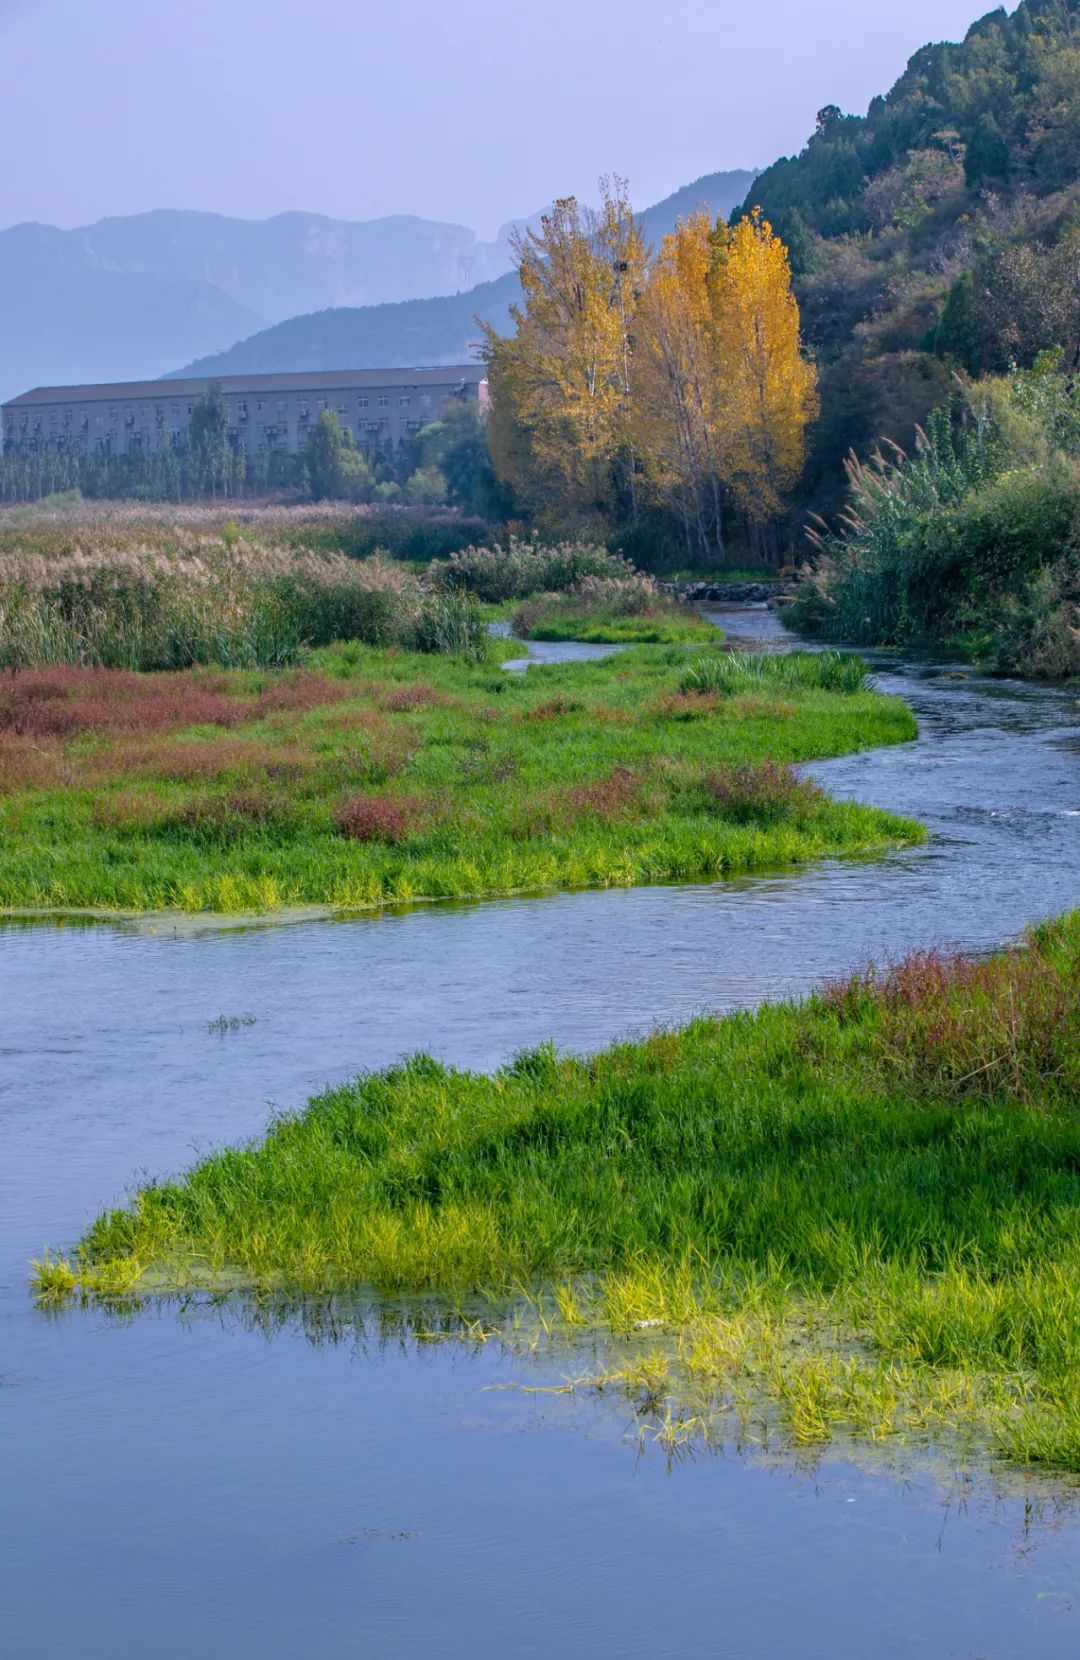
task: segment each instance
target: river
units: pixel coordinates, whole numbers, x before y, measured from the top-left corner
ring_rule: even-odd
[[[361,1655],[713,1657],[1072,1656],[1080,1645],[1080,1612],[1073,1603],[1080,1502],[1067,1484],[1039,1488],[922,1459],[803,1462],[743,1448],[668,1468],[655,1449],[642,1456],[620,1404],[488,1387],[559,1380],[575,1357],[407,1343],[385,1333],[314,1344],[289,1322],[270,1339],[235,1310],[37,1311],[27,1293],[28,1258],[71,1243],[89,1218],[141,1174],[176,1171],[200,1150],[259,1133],[271,1104],[293,1108],[324,1084],[423,1047],[456,1064],[487,1069],[546,1037],[569,1049],[802,990],[858,964],[933,942],[982,950],[1014,937],[1029,921],[1080,903],[1080,707],[1075,694],[920,662],[876,658],[878,684],[904,695],[920,719],[919,741],[810,768],[829,790],[920,817],[933,833],[923,849],[736,881],[437,906],[343,921],[237,928],[8,925],[0,932],[0,1653],[11,1660],[171,1660],[202,1653],[284,1660]],[[783,639],[773,614],[751,610],[723,620],[768,645]],[[253,1022],[211,1030],[219,1015]]]

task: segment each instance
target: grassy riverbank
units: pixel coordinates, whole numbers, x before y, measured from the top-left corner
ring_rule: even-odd
[[[577,610],[570,604],[555,604],[545,608],[539,604],[528,608],[519,627],[516,620],[514,632],[524,638],[537,641],[576,641],[592,644],[672,644],[715,641],[722,636],[707,620],[687,612],[661,616],[598,616],[588,611]]]
[[[658,588],[650,577],[632,576],[620,578],[586,578],[564,593],[543,593],[523,602],[513,615],[512,628],[518,637],[544,641],[581,641],[589,643],[642,643],[669,644],[717,641],[723,636],[701,615]]]
[[[127,1208],[100,1217],[70,1263],[52,1261],[38,1275],[44,1296],[222,1283],[330,1292],[367,1284],[384,1291],[488,1292],[498,1310],[524,1286],[545,1298],[563,1326],[650,1330],[620,1376],[658,1404],[694,1401],[702,1412],[734,1400],[778,1414],[801,1441],[841,1428],[877,1435],[947,1426],[974,1429],[1005,1454],[1080,1467],[1080,1249],[1075,1221],[1080,1210],[1080,913],[1034,932],[1021,951],[976,964],[926,955],[826,990],[808,1001],[694,1024],[582,1060],[533,1051],[492,1077],[452,1072],[424,1056],[326,1093],[300,1113],[275,1120],[263,1142],[207,1157],[186,1178],[144,1188]]]
[[[635,643],[671,644],[716,641],[723,637],[704,617],[658,587],[652,577],[627,573],[616,576],[586,576],[563,592],[543,592],[525,600],[513,614],[512,631],[520,637],[535,640],[630,644]]]
[[[0,906],[238,911],[310,904],[358,907],[419,899],[710,877],[918,840],[919,827],[874,809],[833,801],[789,772],[791,763],[911,738],[916,724],[904,704],[866,689],[793,688],[782,681],[733,683],[723,693],[682,689],[701,653],[645,647],[602,662],[533,669],[519,677],[487,664],[351,644],[311,654],[306,669],[283,672],[197,670],[153,675],[55,665],[0,677]]]

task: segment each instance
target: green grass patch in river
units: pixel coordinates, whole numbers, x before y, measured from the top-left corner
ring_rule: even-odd
[[[715,1411],[726,1400],[765,1403],[800,1441],[820,1440],[838,1428],[875,1435],[966,1429],[1009,1458],[1080,1468],[1080,1112],[1080,912],[1031,933],[1020,950],[975,963],[926,953],[794,1003],[694,1023],[585,1058],[560,1058],[548,1047],[523,1054],[493,1077],[456,1072],[425,1055],[326,1092],[301,1112],[276,1118],[262,1142],[205,1157],[186,1177],[145,1186],[126,1207],[99,1217],[69,1260],[52,1258],[38,1269],[38,1291],[46,1300],[225,1284],[300,1293],[431,1293],[449,1302],[481,1292],[494,1311],[527,1294],[565,1329],[644,1335],[619,1376],[636,1388],[634,1366],[649,1365],[657,1400]]]

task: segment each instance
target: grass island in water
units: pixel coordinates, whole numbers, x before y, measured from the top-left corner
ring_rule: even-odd
[[[100,1216],[71,1257],[38,1264],[38,1292],[45,1300],[224,1285],[303,1293],[432,1291],[448,1299],[486,1292],[496,1317],[526,1290],[557,1310],[562,1327],[638,1334],[621,1378],[657,1404],[695,1402],[702,1416],[742,1399],[778,1413],[798,1441],[820,1439],[838,1427],[869,1435],[970,1429],[1002,1455],[1080,1469],[1080,1045],[1080,912],[1031,933],[1020,950],[975,963],[922,953],[883,973],[867,972],[802,1002],[709,1020],[613,1047],[590,1059],[559,1058],[548,1048],[525,1054],[493,1076],[455,1072],[424,1056],[327,1092],[299,1113],[274,1119],[264,1140],[206,1157],[184,1178],[145,1186],[125,1208]]]
[[[791,770],[792,764],[912,738],[916,722],[901,701],[871,690],[857,661],[832,655],[739,659],[736,668],[706,667],[716,648],[642,647],[602,661],[506,673],[498,664],[353,643],[309,653],[302,669],[196,669],[154,674],[53,663],[0,674],[0,907],[234,912],[310,904],[355,908],[408,900],[706,878],[918,841],[919,826],[874,808],[834,801]]]

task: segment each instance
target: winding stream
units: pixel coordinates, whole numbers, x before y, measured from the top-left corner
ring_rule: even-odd
[[[711,1457],[669,1472],[656,1452],[639,1459],[618,1405],[489,1389],[495,1383],[557,1380],[574,1359],[351,1340],[316,1348],[291,1326],[268,1341],[229,1312],[40,1313],[27,1297],[26,1262],[48,1244],[62,1247],[138,1173],[175,1170],[198,1149],[258,1133],[270,1102],[293,1107],[322,1085],[422,1046],[457,1064],[486,1069],[544,1037],[579,1050],[662,1023],[801,991],[860,962],[936,942],[983,950],[1080,899],[1080,707],[1075,693],[883,658],[878,682],[908,699],[921,721],[919,741],[811,768],[829,790],[921,817],[934,834],[924,849],[737,881],[428,907],[357,920],[211,931],[14,924],[0,930],[0,1648],[12,1660],[179,1660],[197,1654],[262,1657],[592,1655],[866,1660],[869,1655],[1074,1656],[1080,1643],[1080,1612],[1072,1602],[1080,1510],[1066,1488],[1045,1499],[917,1461],[899,1470],[830,1458],[814,1467],[752,1455]],[[770,612],[724,620],[768,644],[783,637]],[[254,1024],[212,1032],[217,1016],[254,1016]]]

